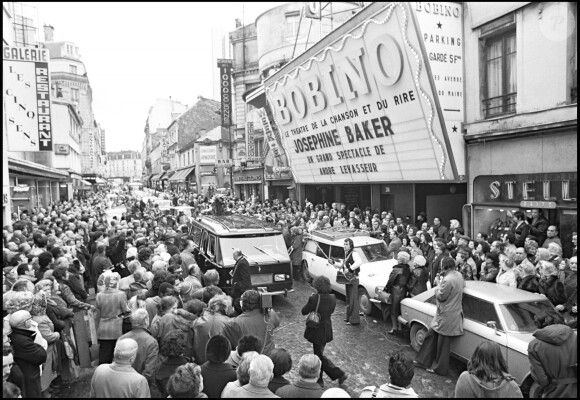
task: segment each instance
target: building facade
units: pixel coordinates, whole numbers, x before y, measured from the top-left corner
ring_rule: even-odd
[[[81,59],[79,47],[69,41],[54,41],[54,27],[45,24],[44,29],[45,40],[44,47],[50,51],[52,88],[55,98],[71,103],[78,110],[83,122],[83,127],[81,135],[81,149],[82,155],[81,162],[82,178],[92,183],[100,183],[105,173],[106,159],[104,149],[104,141],[105,131],[95,119],[93,108],[93,94],[86,68]]]
[[[465,138],[467,145],[467,160],[469,175],[468,198],[472,208],[470,229],[474,235],[479,232],[497,235],[512,224],[514,211],[521,210],[531,217],[531,209],[539,209],[548,220],[559,228],[559,235],[564,246],[564,256],[569,257],[572,251],[572,233],[577,230],[577,3],[557,2],[543,3],[507,3],[490,7],[484,3],[466,3],[465,32],[466,92],[471,94],[466,100]]]
[[[17,83],[23,79],[36,81],[35,75],[13,80],[9,79],[10,69],[4,68],[4,78],[3,103],[4,107],[3,122],[3,225],[11,223],[13,213],[18,213],[24,210],[31,212],[41,207],[47,207],[50,203],[70,198],[73,191],[72,186],[80,180],[78,164],[75,154],[78,149],[78,128],[81,121],[77,112],[65,103],[53,103],[54,95],[50,96],[50,105],[42,112],[47,112],[44,117],[50,119],[50,150],[38,151],[15,151],[15,137],[9,136],[14,129],[25,123],[20,116],[8,110],[8,102],[15,104],[14,93],[20,90]],[[25,47],[39,55],[46,55],[49,72],[53,69],[47,51],[42,48],[42,43],[38,42],[38,25],[36,7],[27,4],[14,2],[3,2],[3,45],[13,47]],[[39,97],[38,85],[34,90]],[[3,66],[8,65],[8,61],[3,61]],[[46,89],[50,92],[48,84]]]
[[[108,179],[117,178],[122,178],[124,182],[133,182],[141,180],[143,167],[142,165],[142,161],[140,152],[127,150],[129,151],[107,152],[107,165],[105,177]]]

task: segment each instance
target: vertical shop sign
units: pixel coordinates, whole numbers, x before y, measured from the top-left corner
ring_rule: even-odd
[[[232,125],[231,110],[232,106],[231,91],[231,72],[233,65],[233,60],[229,59],[217,59],[217,65],[220,70],[220,83],[221,105],[221,126],[225,127],[229,127]]]
[[[255,157],[255,140],[254,127],[254,123],[252,122],[247,122],[247,132],[246,137],[247,141],[246,146],[247,152],[247,156],[248,158]]]
[[[280,146],[279,147],[272,128],[269,121],[267,114],[264,108],[259,108],[261,109],[257,109],[257,112],[263,127],[264,135],[273,154],[276,158],[280,158],[284,153]]]
[[[8,151],[53,151],[53,146],[50,100],[50,76],[48,67],[49,53],[47,49],[41,49],[3,46],[3,73],[4,101],[7,123]]]
[[[457,165],[458,174],[465,176],[465,147],[463,135],[461,129],[464,122],[464,99],[463,86],[464,75],[463,50],[464,46],[463,29],[463,7],[461,3],[451,2],[416,2],[411,3],[419,24],[424,45],[427,52],[437,94],[441,105],[443,117]]]

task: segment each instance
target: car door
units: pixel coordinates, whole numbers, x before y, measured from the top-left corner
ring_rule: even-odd
[[[328,261],[328,256],[330,248],[329,244],[317,241],[316,242],[316,250],[315,259],[312,265],[312,269],[315,276],[326,276],[331,282],[331,288],[332,286],[332,278],[330,272],[327,267]],[[336,277],[333,278],[336,280]]]
[[[335,245],[330,246],[330,258],[335,261],[334,265],[327,262],[327,267],[326,267],[330,282],[333,289],[334,290],[344,295],[346,294],[346,289],[344,284],[337,284],[336,279],[338,269],[342,267],[344,260],[345,255],[343,246],[334,244]]]
[[[507,335],[493,303],[464,293],[463,298],[464,325],[463,323],[464,335],[451,339],[451,352],[460,358],[466,361],[470,359],[475,348],[483,341],[493,341],[499,344],[502,349],[503,356],[507,358]],[[496,329],[488,325],[488,322],[495,322]]]

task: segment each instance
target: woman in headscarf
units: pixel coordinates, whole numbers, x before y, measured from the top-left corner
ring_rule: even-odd
[[[555,306],[566,304],[567,299],[563,283],[558,279],[558,270],[552,262],[546,261],[539,261],[541,277],[539,283],[539,292],[547,297],[550,302]]]
[[[60,292],[60,296],[64,299],[68,307],[71,307],[76,310],[86,310],[94,307],[87,303],[78,300],[74,295],[70,287],[69,278],[70,274],[66,268],[62,267],[55,268],[52,276],[56,281],[59,285]]]
[[[41,393],[43,397],[50,397],[48,390],[52,381],[58,376],[60,372],[59,360],[56,343],[60,338],[60,334],[54,331],[54,325],[47,314],[47,296],[45,292],[41,290],[35,294],[30,314],[32,315],[33,322],[35,321],[42,336],[48,343],[48,347],[46,351],[47,357],[42,369],[41,380]]]
[[[99,365],[105,363],[111,363],[113,359],[114,348],[117,340],[122,334],[122,324],[123,320],[122,315],[128,312],[126,294],[117,288],[120,278],[118,274],[111,272],[104,277],[105,290],[97,294],[96,299],[96,313],[95,318],[97,326],[97,336],[99,343]]]

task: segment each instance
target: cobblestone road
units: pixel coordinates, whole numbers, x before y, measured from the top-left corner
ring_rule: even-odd
[[[405,351],[413,360],[416,353],[410,346],[408,334],[404,337],[397,337],[385,334],[391,326],[382,322],[380,311],[376,308],[370,316],[361,317],[361,324],[357,326],[347,326],[343,321],[346,311],[346,304],[343,296],[337,294],[337,306],[332,318],[334,340],[326,346],[325,353],[334,363],[348,373],[349,377],[342,387],[353,397],[358,397],[364,386],[381,385],[387,381],[388,355],[391,350],[399,349]],[[275,332],[275,342],[278,347],[284,347],[291,353],[295,367],[301,355],[312,352],[312,345],[303,338],[305,317],[301,315],[301,309],[314,289],[302,282],[295,282],[295,291],[289,294],[287,298],[279,297],[274,298],[273,307],[281,315],[281,326]],[[422,369],[416,369],[412,385],[420,397],[453,397],[455,385],[459,375],[466,367],[452,358],[449,376],[443,377],[427,372]],[[338,386],[338,381],[333,382],[325,375],[325,388]],[[291,380],[297,377],[297,369],[293,368],[289,375]]]

